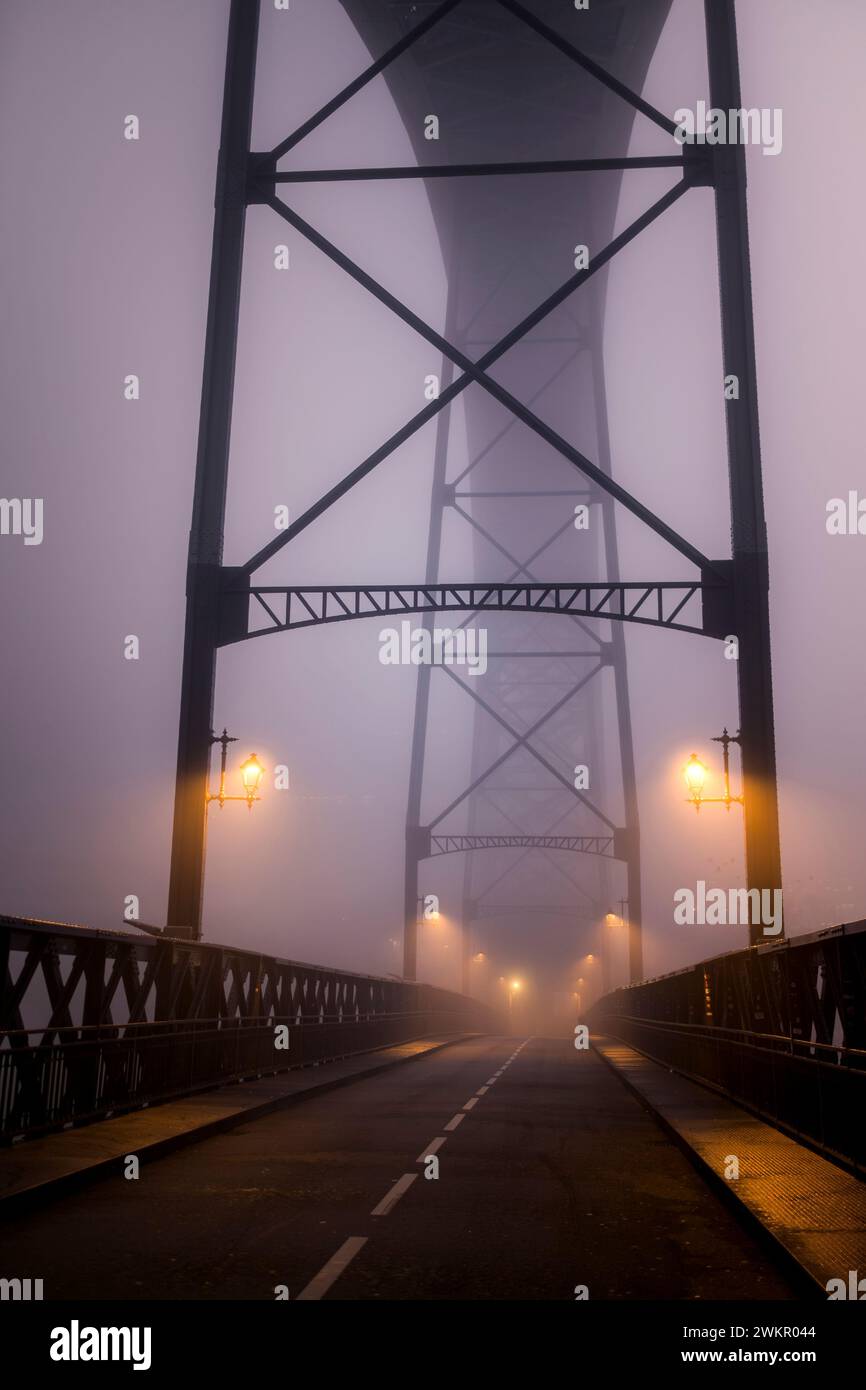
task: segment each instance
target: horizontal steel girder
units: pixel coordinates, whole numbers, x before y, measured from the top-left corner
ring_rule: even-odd
[[[518,834],[470,834],[466,835],[435,835],[431,837],[429,857],[435,857],[451,853],[467,852],[484,849],[512,848],[549,849],[598,855],[609,858],[615,858],[615,843],[613,835],[573,836]]]
[[[630,622],[720,638],[731,630],[723,611],[728,591],[724,585],[699,582],[537,583],[487,583],[369,586],[245,586],[241,571],[224,570],[220,646],[271,633],[369,617],[394,617],[413,613],[462,611],[489,612],[528,611]],[[249,599],[255,600],[267,622],[259,628],[249,628]]]

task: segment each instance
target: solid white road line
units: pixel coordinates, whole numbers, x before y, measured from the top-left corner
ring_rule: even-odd
[[[463,1109],[464,1111],[468,1111],[472,1109],[477,1103],[477,1096],[470,1099],[464,1104]]]
[[[436,1154],[438,1151],[447,1140],[447,1136],[439,1136],[430,1144],[425,1148],[416,1160],[416,1162],[421,1163],[425,1162],[428,1157]]]
[[[367,1241],[367,1237],[354,1236],[347,1239],[344,1243],[297,1297],[297,1301],[308,1301],[319,1300],[335,1282]]]
[[[417,1178],[418,1173],[405,1174],[395,1182],[387,1194],[371,1212],[371,1216],[383,1216],[388,1214],[400,1198]]]
[[[447,1131],[454,1131],[457,1127],[466,1116],[462,1113],[458,1113],[447,1123],[442,1127]]]

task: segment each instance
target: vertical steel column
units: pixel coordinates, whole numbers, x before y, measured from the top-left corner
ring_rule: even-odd
[[[629,903],[628,936],[629,979],[633,985],[643,979],[642,914],[639,811],[624,624],[612,623],[610,640],[612,657],[625,817],[623,849],[626,856],[627,892]],[[597,286],[594,310],[595,328],[592,352],[592,368],[599,446],[599,465],[612,477],[612,460],[601,326],[601,291]],[[603,493],[600,502],[603,524],[606,574],[613,582],[620,579],[618,543],[613,499]]]
[[[739,644],[738,668],[747,878],[748,888],[773,890],[781,887],[781,873],[770,644],[768,556],[762,485],[748,231],[745,148],[739,141],[715,146],[715,197],[725,375],[735,374],[739,381],[739,399],[726,402],[726,415],[731,501],[735,629]],[[741,109],[741,99],[734,0],[705,0],[711,106],[727,112]],[[763,939],[761,925],[749,928],[752,945]]]
[[[220,147],[217,170],[211,269],[193,511],[189,543],[186,596],[187,600],[170,879],[167,921],[175,933],[201,937],[206,802],[219,620],[220,577],[246,206],[247,162],[249,157],[260,0],[232,0],[229,24]]]
[[[420,823],[432,666],[422,664],[418,668],[407,807],[404,894],[404,951],[403,978],[409,981],[417,980],[417,960],[419,863],[429,852],[428,837]],[[437,415],[425,581],[434,584],[438,578],[446,493],[445,487],[452,406],[448,405]],[[456,274],[448,282],[444,335],[449,342],[455,342],[458,287]],[[450,358],[442,357],[440,371],[440,391],[446,389],[454,380],[454,365]],[[437,616],[431,612],[423,616],[422,627],[432,631]],[[453,243],[455,219],[452,213],[450,237]]]

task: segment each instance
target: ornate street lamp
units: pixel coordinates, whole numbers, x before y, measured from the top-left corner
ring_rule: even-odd
[[[688,800],[698,813],[702,804],[723,804],[729,812],[732,804],[745,804],[743,795],[732,795],[730,788],[729,748],[732,743],[741,743],[740,734],[731,737],[725,727],[722,736],[713,736],[713,741],[720,742],[723,748],[723,795],[717,798],[703,796],[703,790],[708,773],[708,769],[694,752],[683,769],[684,777],[689,794]]]
[[[239,771],[244,791],[244,796],[233,796],[226,793],[227,761],[227,745],[238,740],[228,735],[225,727],[220,737],[211,734],[210,740],[211,744],[220,744],[221,750],[219,790],[216,794],[206,792],[206,804],[217,801],[221,810],[226,801],[246,801],[250,811],[254,802],[261,799],[257,794],[265,769],[259,761],[256,754],[252,753],[241,766]]]

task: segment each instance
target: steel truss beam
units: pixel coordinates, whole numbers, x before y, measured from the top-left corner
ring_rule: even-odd
[[[392,617],[413,613],[470,611],[474,614],[524,611],[627,622],[722,638],[730,629],[730,624],[719,623],[715,598],[726,593],[720,584],[694,582],[556,583],[518,584],[476,581],[464,584],[364,586],[261,586],[232,588],[232,571],[226,571],[225,614],[231,613],[233,600],[241,600],[237,605],[238,622],[225,621],[219,644],[224,645],[272,633],[370,617]],[[255,601],[267,618],[267,625],[249,630],[242,620],[248,598]],[[698,600],[710,593],[710,617]],[[694,614],[691,623],[681,620],[686,611]],[[282,601],[281,612],[275,611],[277,597]]]
[[[430,839],[430,858],[452,853],[462,853],[485,849],[519,848],[560,850],[615,858],[614,836],[566,836],[518,834],[510,835],[473,835],[433,835]]]

